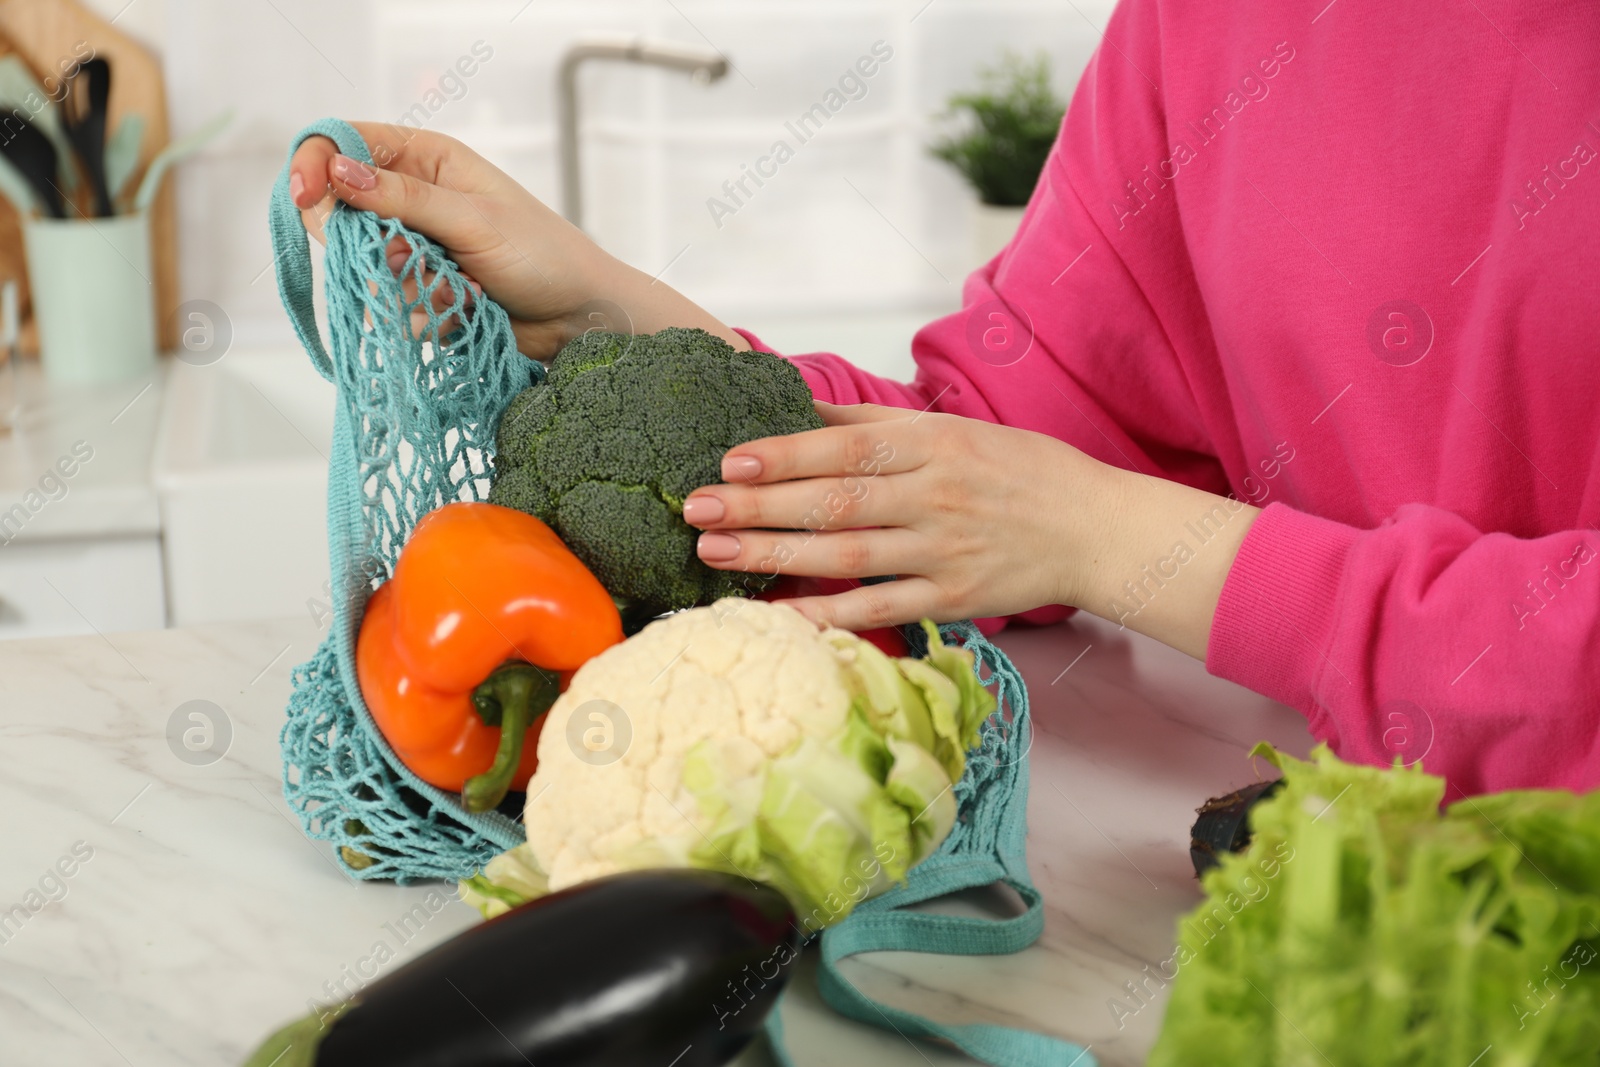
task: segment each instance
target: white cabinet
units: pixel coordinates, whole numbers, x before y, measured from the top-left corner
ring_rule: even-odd
[[[32,637],[158,629],[166,625],[160,538],[154,535],[37,541],[20,540],[0,545],[0,638]]]
[[[328,573],[326,514],[327,460],[333,429],[334,389],[298,350],[239,350],[206,367],[174,363],[170,369],[151,470],[160,505],[171,624],[182,626],[217,621],[285,617],[306,612],[308,601],[323,599]]]
[[[38,363],[30,360],[18,367],[17,390],[22,413],[17,425],[0,434],[0,639],[158,629],[167,625],[158,505],[149,474],[149,463],[164,376],[160,369],[137,379],[94,386],[65,386],[43,380]]]

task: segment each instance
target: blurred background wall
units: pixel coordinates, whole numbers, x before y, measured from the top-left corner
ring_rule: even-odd
[[[573,41],[600,33],[690,44],[727,57],[732,68],[714,84],[694,84],[686,74],[614,62],[590,62],[579,71],[585,227],[605,248],[785,352],[832,350],[881,375],[911,377],[910,341],[918,326],[959,306],[963,277],[1001,244],[1019,209],[986,210],[958,171],[929,154],[952,95],[981,88],[980,72],[1011,52],[1048,59],[1055,97],[1027,127],[1036,151],[1052,139],[1057,113],[1099,43],[1110,0],[95,0],[90,6],[161,56],[172,135],[182,138],[230,108],[236,118],[221,136],[175,169],[181,326],[203,336],[139,378],[83,387],[50,380],[31,359],[18,371],[19,422],[0,438],[0,513],[13,516],[13,529],[0,530],[0,637],[119,631],[298,615],[320,631],[330,616],[325,499],[335,396],[301,351],[279,302],[266,221],[270,191],[293,133],[321,116],[401,121],[461,138],[553,206],[561,201],[555,74]],[[78,448],[95,454],[68,485],[51,472]],[[1033,178],[1026,177],[996,203],[1024,198]],[[116,318],[82,296],[83,315]]]
[[[427,125],[472,145],[547,202],[558,200],[554,83],[558,58],[573,39],[592,32],[632,34],[703,45],[725,52],[736,69],[715,85],[696,85],[682,74],[622,64],[589,64],[580,75],[587,228],[605,248],[685,292],[726,320],[758,330],[787,348],[846,347],[853,333],[890,348],[922,321],[958,306],[961,277],[971,266],[970,193],[954,171],[925,152],[944,102],[1007,49],[1050,55],[1056,90],[1066,97],[1098,43],[1110,0],[296,0],[99,0],[94,6],[163,53],[175,132],[194,128],[225,105],[238,110],[233,130],[178,174],[184,296],[213,300],[233,319],[236,346],[288,342],[292,336],[278,305],[264,220],[268,191],[293,131],[324,114],[394,120],[423,104]],[[894,53],[815,138],[800,146],[785,130],[880,40]],[[797,146],[794,157],[718,226],[706,203],[781,137]],[[476,47],[490,53],[470,78],[440,77]],[[909,374],[910,363],[879,354],[882,370]]]

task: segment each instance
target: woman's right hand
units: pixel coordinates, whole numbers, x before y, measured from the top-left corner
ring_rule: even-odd
[[[610,259],[593,241],[505,174],[462,143],[443,134],[380,123],[352,122],[379,166],[366,165],[340,154],[332,139],[312,136],[300,145],[290,163],[290,192],[309,233],[322,241],[321,223],[333,206],[330,197],[400,222],[440,243],[465,274],[509,313],[520,352],[548,361],[565,342],[595,324],[583,320],[586,305],[627,278],[616,276],[628,269]],[[390,269],[399,270],[409,249],[398,237],[390,246]]]

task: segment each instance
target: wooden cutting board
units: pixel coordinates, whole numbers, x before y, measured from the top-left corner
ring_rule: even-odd
[[[75,0],[5,0],[0,3],[0,54],[15,52],[23,58],[46,90],[60,97],[59,80],[63,69],[89,58],[88,50],[110,63],[112,80],[107,131],[115,130],[123,115],[134,112],[143,116],[145,124],[138,162],[128,185],[136,188],[151,159],[170,141],[165,89],[159,60],[141,44]],[[151,247],[158,348],[165,351],[176,347],[178,330],[174,314],[178,301],[177,243],[174,184],[170,172],[151,208]],[[20,222],[12,206],[0,197],[0,280],[18,278],[24,312],[22,346],[25,352],[37,354],[37,340],[28,301]],[[80,182],[78,207],[87,212],[87,182]]]

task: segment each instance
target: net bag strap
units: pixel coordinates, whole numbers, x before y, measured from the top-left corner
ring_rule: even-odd
[[[313,273],[309,236],[302,222],[300,211],[289,195],[289,167],[287,161],[275,184],[271,200],[269,223],[275,259],[277,281],[280,297],[298,337],[316,369],[330,381],[335,380],[334,362],[323,344],[315,315],[313,293]],[[302,129],[290,143],[290,158],[301,143],[314,136],[324,136],[334,141],[341,153],[364,163],[372,163],[372,157],[363,139],[347,122],[326,117]]]
[[[1027,870],[1025,852],[1028,781],[1027,753],[1032,739],[1026,690],[1017,668],[969,622],[942,627],[947,640],[959,639],[971,649],[995,686],[1002,710],[987,725],[982,746],[972,757],[972,768],[957,788],[963,818],[939,851],[910,870],[905,884],[856,908],[844,921],[823,931],[817,981],[822,998],[836,1011],[855,1020],[909,1036],[944,1042],[993,1067],[1094,1067],[1095,1061],[1085,1047],[1030,1031],[987,1024],[945,1024],[875,1001],[850,982],[838,965],[849,956],[873,951],[904,951],[951,955],[1013,954],[1034,943],[1044,930],[1043,901]],[[940,915],[910,910],[913,905],[965,889],[988,886],[999,882],[1015,890],[1026,908],[1020,915],[996,919]],[[775,1010],[769,1017],[769,1038],[784,1067],[790,1063],[781,1050],[781,1023]]]

